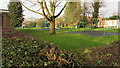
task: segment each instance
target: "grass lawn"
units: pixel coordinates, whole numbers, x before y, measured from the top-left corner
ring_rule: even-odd
[[[35,30],[40,28],[37,28],[33,29],[35,28],[31,29],[33,28],[28,29],[24,29],[18,28],[17,29],[26,33],[32,34],[33,36],[37,38],[42,40],[51,42],[55,44],[61,49],[69,50],[73,50],[81,48],[82,48],[97,47],[103,45],[109,44],[113,42],[114,41],[118,40],[118,36],[114,36],[102,37],[95,37],[86,35],[78,34],[64,33],[70,31],[75,31],[73,30],[67,30],[55,31],[58,33],[55,35],[49,35],[49,31],[47,30],[43,31],[37,30]],[[86,30],[90,30],[88,29],[82,29],[84,30],[80,29],[83,31]],[[118,30],[114,31],[117,32],[117,31]],[[96,30],[98,30],[97,28]],[[106,31],[108,31],[107,29]]]

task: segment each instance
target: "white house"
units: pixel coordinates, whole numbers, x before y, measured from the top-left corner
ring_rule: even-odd
[[[104,19],[105,20],[101,20],[99,23],[98,21],[98,27],[109,28],[120,28],[120,21],[118,20],[116,20],[112,19],[114,20],[110,19]]]

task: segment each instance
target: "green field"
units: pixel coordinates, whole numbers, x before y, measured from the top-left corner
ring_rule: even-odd
[[[97,31],[95,30],[100,31],[107,31],[114,32],[118,32],[118,29],[115,29],[111,31],[107,29],[102,30],[100,29],[87,29],[89,28],[76,30],[74,29],[69,29],[57,31],[55,32],[58,34],[54,35],[49,35],[49,31],[47,30],[42,31],[38,30],[35,30],[40,28],[24,28],[26,29],[17,28],[17,29],[26,33],[28,33],[34,36],[34,37],[39,39],[42,40],[51,42],[58,46],[58,48],[62,49],[63,51],[63,49],[68,50],[73,50],[81,48],[83,48],[96,47],[112,43],[114,41],[118,40],[118,36],[114,36],[102,37],[97,37],[85,35],[79,34],[75,34],[67,33],[65,32],[74,31],[88,31],[90,30]]]

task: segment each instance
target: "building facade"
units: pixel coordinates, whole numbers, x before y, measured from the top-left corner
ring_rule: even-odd
[[[103,28],[120,28],[120,21],[116,19],[105,19],[103,20],[98,22],[98,27]]]
[[[9,11],[7,10],[0,9],[0,27],[3,28],[10,28],[10,19],[8,15]]]

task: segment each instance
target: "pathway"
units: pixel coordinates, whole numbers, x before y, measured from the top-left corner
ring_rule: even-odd
[[[67,32],[69,33],[82,34],[93,36],[99,37],[110,36],[116,35],[120,35],[120,33],[111,32],[99,31],[77,31],[73,32]]]

